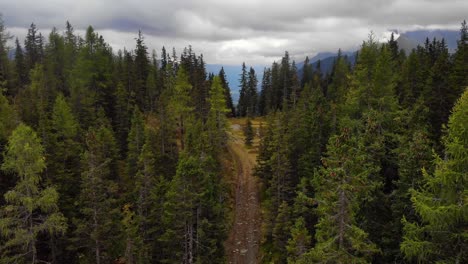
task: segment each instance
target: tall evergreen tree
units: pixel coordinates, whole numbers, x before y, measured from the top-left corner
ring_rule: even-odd
[[[466,225],[468,218],[468,207],[466,203],[467,197],[466,191],[467,185],[466,177],[468,170],[468,118],[468,91],[465,91],[455,106],[449,120],[447,133],[443,140],[445,148],[445,159],[437,156],[435,160],[436,166],[433,176],[424,171],[424,184],[420,189],[411,189],[411,198],[415,211],[421,220],[420,224],[403,219],[404,227],[404,239],[401,245],[401,250],[408,259],[415,259],[421,262],[433,261],[451,263],[463,263],[468,261],[468,255],[465,249],[468,245]]]
[[[1,87],[8,90],[10,94],[13,94],[13,91],[11,91],[7,88],[10,88],[10,84],[8,82],[10,78],[10,72],[8,60],[8,50],[7,43],[11,36],[6,30],[3,19],[2,15],[0,13],[0,87]]]
[[[240,75],[239,84],[239,92],[240,90],[239,101],[237,107],[238,116],[242,116],[240,117],[246,116],[247,112],[248,102],[249,98],[248,97],[248,74],[245,62],[242,65],[242,71]]]
[[[25,45],[27,68],[29,70],[33,68],[34,68],[36,63],[40,63],[42,62],[43,46],[43,40],[42,36],[38,31],[35,24],[33,22],[28,30],[28,33],[25,39]]]
[[[18,38],[16,38],[15,45],[16,43],[15,56],[15,66],[17,78],[17,84],[19,88],[25,88],[23,87],[27,84],[28,78],[28,73],[26,67],[24,54],[20,43],[19,42]]]
[[[247,105],[246,114],[250,116],[256,116],[258,112],[258,103],[257,86],[258,82],[257,77],[255,71],[252,67],[250,67],[247,84],[248,90],[247,97],[248,97],[247,101]]]
[[[10,138],[6,149],[4,161],[1,169],[13,171],[19,178],[15,187],[3,195],[7,203],[2,209],[2,216],[0,219],[0,233],[3,237],[1,262],[8,263],[27,262],[36,263],[40,263],[38,248],[39,236],[43,234],[51,235],[64,233],[67,227],[65,217],[59,212],[58,205],[59,195],[53,187],[49,187],[44,189],[41,186],[41,174],[46,167],[44,154],[44,150],[35,132],[28,126],[21,123],[13,132]]]
[[[313,249],[301,257],[298,263],[324,262],[343,263],[365,263],[370,261],[373,254],[377,252],[376,246],[368,239],[368,235],[359,225],[356,218],[356,213],[362,201],[370,192],[367,176],[377,172],[377,168],[372,163],[363,146],[363,142],[353,135],[352,127],[343,127],[340,134],[330,138],[326,156],[323,160],[324,167],[314,176],[314,186],[317,192],[316,199],[319,203],[318,207],[319,219],[316,236],[317,243]]]
[[[468,30],[468,26],[465,20],[461,24],[460,34],[460,38],[457,43],[457,49],[453,57],[453,64],[450,75],[449,79],[450,85],[454,91],[454,95],[457,96],[462,93],[463,89],[468,86]]]
[[[177,133],[181,143],[181,149],[183,150],[185,146],[185,136],[186,128],[187,124],[190,120],[193,109],[192,102],[190,96],[190,90],[192,89],[192,85],[189,82],[187,73],[184,67],[182,67],[177,71],[177,76],[173,90],[171,95],[170,104],[171,110],[176,120],[177,128]]]
[[[132,117],[130,130],[127,141],[128,143],[128,150],[126,163],[126,171],[127,181],[125,181],[125,185],[131,190],[133,189],[132,186],[137,173],[138,167],[138,160],[143,146],[145,142],[145,135],[144,118],[138,107],[139,106],[135,106]]]
[[[207,121],[209,137],[210,144],[215,151],[221,151],[224,147],[227,140],[227,136],[226,132],[227,128],[227,121],[226,114],[230,110],[226,107],[225,90],[222,86],[221,77],[215,76],[212,82],[210,92],[210,96],[208,100],[210,104],[210,109],[208,119]]]
[[[228,81],[223,67],[222,67],[218,75],[220,79],[222,87],[223,87],[224,91],[227,109],[230,111],[229,114],[230,117],[234,117],[235,115],[235,108],[233,103],[231,94]]]
[[[135,66],[135,79],[134,94],[136,103],[141,109],[145,110],[149,110],[149,102],[147,96],[146,98],[147,93],[147,89],[146,84],[150,69],[150,65],[147,48],[144,43],[144,38],[141,29],[138,34],[138,38],[136,39],[135,60],[134,58]]]
[[[272,108],[273,100],[272,96],[273,96],[272,92],[273,94],[271,79],[271,69],[267,68],[264,69],[264,70],[261,87],[261,90],[259,98],[259,114],[262,115],[266,115]]]
[[[77,225],[76,236],[77,248],[84,253],[85,262],[100,263],[106,263],[116,258],[118,252],[122,252],[119,240],[119,228],[117,217],[119,208],[116,205],[117,185],[115,181],[115,171],[116,145],[112,132],[105,123],[97,128],[90,128],[86,135],[86,149],[82,156],[83,170],[81,180],[81,190],[79,202],[79,206],[81,215],[76,221]]]

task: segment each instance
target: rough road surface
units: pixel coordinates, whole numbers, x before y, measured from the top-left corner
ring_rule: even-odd
[[[245,146],[240,130],[240,125],[231,125],[232,132],[229,139],[228,148],[235,165],[237,179],[236,184],[234,212],[235,213],[233,225],[226,243],[226,251],[228,258],[228,263],[241,264],[248,264],[257,263],[258,254],[261,235],[261,228],[260,211],[258,187],[257,181],[252,172],[255,165],[255,154],[250,153]]]

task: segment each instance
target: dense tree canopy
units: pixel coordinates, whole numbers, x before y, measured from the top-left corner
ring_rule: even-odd
[[[175,50],[149,51],[143,32],[136,34],[135,47],[116,51],[90,25],[83,36],[78,36],[70,23],[66,21],[64,33],[54,29],[45,37],[32,22],[23,43],[9,35],[0,16],[0,245],[0,263],[226,263],[225,243],[231,223],[235,188],[230,177],[236,166],[230,155],[232,135],[229,117],[235,118],[231,124],[246,123],[239,131],[245,141],[236,142],[258,160],[254,170],[260,186],[262,225],[259,263],[467,263],[467,188],[468,31],[466,22],[462,23],[456,50],[451,53],[444,39],[433,39],[405,54],[393,36],[387,43],[378,42],[372,34],[362,44],[353,63],[339,50],[330,73],[323,73],[321,61],[297,64],[288,53],[265,69],[260,80],[252,67],[242,64],[239,103],[233,102],[226,72],[207,73],[203,55],[197,55],[189,45],[178,56]],[[15,52],[10,57],[10,39]]]

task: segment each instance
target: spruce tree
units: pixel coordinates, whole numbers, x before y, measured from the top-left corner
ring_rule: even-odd
[[[170,109],[175,119],[176,124],[177,128],[177,134],[180,140],[181,144],[181,149],[184,149],[185,145],[185,135],[187,123],[190,121],[194,108],[192,105],[192,101],[190,97],[190,93],[192,86],[189,82],[188,76],[185,68],[181,67],[178,71],[173,90],[171,95],[170,102]]]
[[[259,115],[263,116],[269,113],[269,112],[272,107],[272,96],[273,90],[272,92],[271,75],[271,69],[267,68],[264,69],[264,70],[261,87],[261,91],[259,97]]]
[[[146,84],[150,69],[150,63],[148,57],[148,53],[147,48],[144,43],[144,38],[141,29],[138,33],[138,38],[136,39],[135,60],[134,58],[135,66],[135,85],[136,86],[132,87],[135,95],[136,103],[138,107],[144,110],[149,110],[149,101],[147,95],[147,89]]]
[[[468,255],[466,250],[468,243],[466,225],[468,218],[467,193],[466,195],[467,184],[466,177],[468,170],[468,91],[466,90],[455,106],[449,120],[447,132],[443,139],[445,149],[444,158],[436,156],[435,161],[436,167],[434,173],[430,174],[424,171],[424,185],[420,188],[410,190],[413,206],[421,222],[411,222],[403,218],[404,234],[401,250],[408,260],[414,259],[420,262],[463,263],[468,261]]]
[[[76,209],[74,203],[79,193],[79,189],[75,187],[79,185],[79,174],[80,163],[79,158],[81,151],[81,147],[79,143],[79,125],[63,95],[59,94],[55,101],[51,115],[52,119],[49,134],[50,141],[47,145],[47,151],[48,177],[51,184],[56,185],[57,190],[61,193],[60,207],[67,217],[71,217],[76,215]]]
[[[134,109],[133,114],[131,121],[131,125],[127,140],[128,144],[128,150],[126,164],[126,179],[125,185],[130,191],[134,188],[131,187],[132,186],[137,173],[138,167],[138,160],[143,146],[145,142],[145,130],[144,123],[145,123],[143,115],[140,111],[137,104]]]
[[[244,129],[245,145],[249,147],[253,146],[252,145],[252,142],[254,137],[254,133],[251,120],[250,118],[247,118],[246,125]]]
[[[288,241],[287,246],[288,257],[287,259],[288,263],[294,263],[309,249],[310,245],[311,238],[306,226],[305,221],[303,217],[300,217],[295,220],[294,226],[291,229],[291,237]]]
[[[18,38],[16,38],[15,45],[16,43],[15,58],[15,66],[17,78],[17,84],[19,89],[20,89],[24,88],[28,81],[28,73],[26,67],[24,53],[20,43],[19,42]]]
[[[258,82],[257,77],[255,71],[251,66],[248,75],[247,85],[246,102],[247,102],[246,107],[246,115],[251,116],[256,116],[258,112],[258,103],[257,86]]]
[[[461,24],[460,34],[460,38],[457,43],[457,49],[453,57],[453,64],[450,75],[449,79],[450,85],[455,92],[455,95],[461,94],[464,88],[468,86],[468,30],[468,26],[465,20]]]
[[[223,67],[222,67],[218,75],[219,79],[220,77],[221,84],[224,90],[226,104],[227,108],[230,112],[228,114],[229,117],[234,117],[235,115],[235,108],[233,103],[231,94],[228,81]]]
[[[7,90],[9,94],[13,94],[13,90],[12,92],[10,85],[11,86],[8,82],[10,81],[10,73],[8,55],[8,48],[7,43],[10,38],[11,38],[10,34],[6,31],[6,27],[5,27],[2,15],[0,13],[0,87],[6,89],[8,89]]]
[[[116,205],[117,192],[118,190],[115,180],[115,170],[116,146],[112,131],[108,127],[102,119],[103,124],[97,128],[91,127],[86,135],[86,149],[82,156],[82,165],[83,169],[81,178],[79,206],[81,214],[79,218],[75,220],[77,225],[76,236],[77,247],[85,252],[84,257],[87,262],[102,263],[108,262],[116,257],[118,252],[122,252],[118,238],[120,234],[117,218],[119,208]]]
[[[1,247],[1,263],[16,263],[21,262],[40,263],[41,261],[38,256],[43,254],[38,251],[38,246],[39,236],[45,234],[49,235],[62,234],[65,232],[67,227],[65,218],[59,211],[58,205],[59,195],[53,187],[42,188],[41,174],[46,167],[44,151],[39,139],[34,131],[29,127],[21,123],[13,132],[9,140],[6,150],[2,169],[14,172],[19,178],[16,185],[4,195],[6,204],[1,210],[2,216],[0,219],[0,233],[3,237]]]
[[[35,24],[33,22],[28,30],[28,33],[25,39],[25,44],[26,58],[27,69],[30,70],[34,68],[36,63],[38,63],[42,62],[42,37],[38,31]]]
[[[209,131],[208,131],[212,148],[217,151],[221,151],[225,145],[227,138],[226,132],[227,128],[227,122],[226,113],[230,112],[226,106],[225,91],[222,85],[221,78],[215,76],[213,80],[209,94],[210,94],[208,101],[210,106],[207,123]]]
[[[316,237],[317,243],[313,249],[301,257],[298,263],[324,262],[343,263],[368,263],[377,251],[376,245],[368,239],[368,234],[360,227],[356,217],[362,199],[369,195],[370,187],[368,180],[368,175],[376,173],[377,169],[372,163],[365,151],[362,141],[352,134],[353,130],[348,125],[342,129],[340,134],[330,138],[326,155],[323,159],[323,167],[314,177],[314,186],[317,193],[315,198],[318,202],[319,221],[316,227]]]
[[[249,90],[248,83],[248,73],[246,68],[245,61],[242,65],[242,71],[240,75],[239,86],[240,90],[239,91],[240,95],[239,96],[239,101],[237,106],[237,110],[238,116],[242,117],[246,116],[247,112],[248,105],[249,99],[249,93],[248,88]]]

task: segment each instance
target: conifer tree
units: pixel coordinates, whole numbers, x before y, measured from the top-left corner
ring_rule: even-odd
[[[436,169],[432,175],[424,171],[424,185],[420,188],[411,190],[411,199],[414,208],[421,221],[420,223],[408,221],[403,217],[404,235],[401,250],[408,260],[415,259],[420,262],[434,261],[442,263],[463,263],[468,261],[468,255],[465,249],[468,245],[466,225],[468,218],[467,193],[466,195],[467,184],[466,177],[468,169],[468,118],[468,91],[465,91],[453,109],[448,125],[447,133],[443,139],[445,150],[445,157],[435,156]]]
[[[356,214],[362,200],[369,192],[368,175],[378,172],[366,153],[361,141],[355,136],[350,128],[344,127],[340,135],[330,137],[326,158],[322,158],[324,167],[314,176],[314,186],[317,193],[315,198],[318,202],[319,221],[316,227],[316,237],[317,243],[313,249],[301,257],[299,263],[307,263],[319,261],[323,262],[346,263],[365,263],[370,261],[373,254],[377,252],[376,246],[368,239],[368,235],[359,225],[356,218]]]
[[[1,210],[2,216],[0,219],[0,233],[3,237],[1,247],[1,263],[8,263],[27,262],[36,263],[40,263],[38,248],[39,236],[45,234],[51,235],[64,233],[67,227],[65,217],[59,212],[58,205],[59,195],[53,187],[42,188],[41,183],[41,174],[46,167],[44,151],[39,139],[34,131],[29,127],[21,123],[13,132],[9,140],[6,150],[2,169],[14,172],[19,178],[15,187],[3,195],[7,204]]]
[[[290,218],[291,210],[287,202],[283,201],[280,205],[278,209],[276,217],[274,222],[274,226],[272,232],[272,240],[274,248],[274,253],[271,260],[275,263],[285,263],[287,259],[287,243],[290,237],[290,231],[292,223],[292,219]]]
[[[288,263],[295,263],[299,257],[306,253],[309,248],[311,238],[307,229],[305,225],[305,221],[303,217],[300,217],[295,220],[295,224],[291,229],[291,237],[288,241],[287,246],[288,257],[287,259]]]
[[[50,141],[46,149],[47,151],[48,177],[51,184],[56,185],[57,190],[61,193],[60,207],[66,216],[70,218],[75,215],[76,211],[74,203],[79,193],[78,185],[80,176],[79,171],[80,165],[79,156],[81,152],[81,147],[79,144],[79,125],[63,95],[59,94],[56,99],[53,108],[51,116],[51,124],[49,134]]]
[[[132,186],[137,173],[138,167],[138,162],[141,151],[143,146],[145,142],[145,131],[143,115],[140,111],[137,104],[134,109],[133,114],[131,121],[131,125],[127,140],[128,144],[128,149],[126,165],[126,172],[127,180],[125,184],[130,190],[134,189],[128,186]]]
[[[181,145],[181,149],[183,150],[185,146],[184,141],[187,123],[188,123],[191,117],[191,114],[194,109],[191,102],[190,93],[192,86],[189,82],[187,73],[184,67],[182,67],[177,71],[177,76],[170,100],[170,104],[171,110],[176,120],[177,129],[177,133],[180,139]]]
[[[208,101],[210,105],[210,108],[207,123],[209,131],[209,134],[211,145],[215,150],[220,151],[225,145],[227,137],[226,133],[227,127],[227,122],[226,113],[230,112],[226,106],[225,91],[222,86],[221,78],[216,75],[213,79],[211,87],[209,94],[210,94]]]
[[[28,73],[26,67],[24,53],[20,43],[19,42],[18,38],[16,38],[15,45],[16,43],[15,58],[15,66],[17,78],[17,84],[19,88],[19,89],[24,88],[27,83],[28,79]]]
[[[8,140],[12,132],[18,124],[19,121],[18,116],[12,105],[9,104],[7,97],[4,96],[3,93],[0,93],[0,151],[3,153]],[[6,192],[14,183],[14,176],[0,170],[0,194],[6,193]],[[0,155],[0,164],[3,163],[3,155]],[[2,88],[0,85],[0,91]]]
[[[248,74],[247,89],[246,97],[247,95],[246,115],[251,116],[256,116],[258,112],[258,105],[257,86],[258,82],[257,77],[255,71],[251,66]]]
[[[38,31],[35,24],[33,22],[28,30],[28,33],[25,39],[25,48],[27,61],[27,69],[30,70],[34,68],[36,63],[38,63],[42,62],[42,52],[43,54],[42,45],[42,36]]]
[[[268,114],[269,110],[272,108],[272,100],[273,100],[272,96],[273,90],[272,92],[271,73],[271,69],[267,68],[265,68],[264,71],[262,81],[261,90],[259,98],[259,115],[263,116],[264,115]]]
[[[254,137],[254,133],[251,120],[250,118],[247,118],[245,129],[244,128],[245,145],[250,147],[251,145],[252,147],[252,142]]]
[[[9,102],[7,98],[0,91],[0,144],[2,151],[3,149],[3,143],[6,142],[10,135],[16,126],[18,121],[18,117],[16,112],[13,107]],[[1,86],[0,89],[2,88]]]
[[[149,110],[149,98],[146,97],[147,93],[147,89],[146,84],[150,69],[150,63],[148,57],[148,53],[147,48],[144,43],[144,38],[141,29],[138,33],[138,37],[136,40],[135,61],[134,59],[135,65],[135,86],[133,87],[137,106],[144,110]]]
[[[116,146],[112,132],[102,119],[103,125],[95,128],[91,127],[86,135],[86,149],[82,156],[83,170],[81,180],[81,190],[79,202],[79,206],[81,215],[79,219],[76,219],[77,225],[76,236],[77,247],[85,252],[84,256],[87,262],[102,263],[106,263],[115,258],[118,251],[122,253],[120,241],[117,239],[119,235],[119,228],[117,217],[119,208],[116,205],[117,185],[115,181],[115,170]]]
[[[172,263],[194,263],[196,259],[196,255],[195,251],[196,245],[196,219],[194,215],[197,203],[197,186],[200,182],[203,174],[198,161],[192,157],[182,157],[179,161],[176,174],[171,183],[168,191],[166,195],[166,200],[164,207],[163,223],[165,227],[165,234],[160,238],[164,245],[165,250],[164,254],[165,262]]]
[[[249,98],[248,99],[249,94],[248,89],[248,73],[246,68],[245,61],[242,65],[242,71],[240,76],[239,85],[239,92],[240,90],[239,100],[238,104],[237,109],[238,116],[244,117],[247,113],[248,102]]]
[[[453,64],[450,75],[450,84],[455,93],[453,93],[457,96],[462,93],[463,89],[468,86],[468,40],[468,26],[465,20],[461,24],[460,34],[460,38],[457,43],[457,49],[453,57]]]
[[[8,84],[10,77],[10,73],[8,55],[8,50],[7,43],[11,36],[6,30],[3,19],[2,15],[0,13],[0,87],[7,89],[10,95],[14,93],[8,88],[11,88],[9,82]]]
[[[231,112],[228,113],[228,116],[233,117],[235,116],[235,108],[233,103],[231,94],[228,81],[223,67],[222,67],[218,75],[220,79],[222,87],[223,87],[224,91],[227,109]]]

